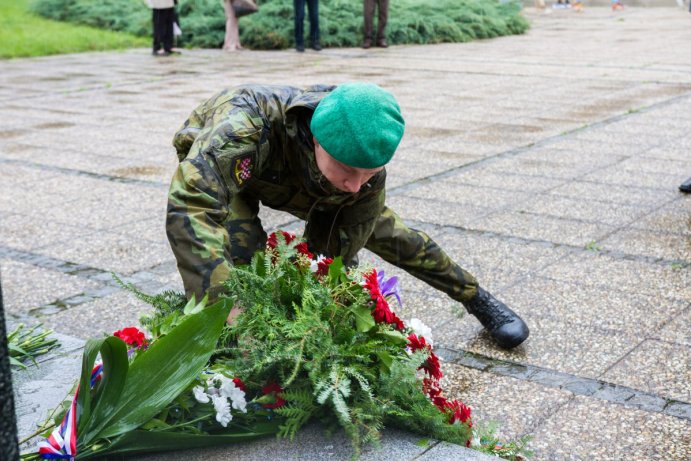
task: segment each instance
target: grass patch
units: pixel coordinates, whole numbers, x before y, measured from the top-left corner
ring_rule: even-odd
[[[117,49],[146,46],[150,45],[150,40],[125,33],[101,30],[86,26],[56,22],[42,18],[29,11],[29,0],[0,0],[0,58],[10,58],[40,56],[56,54]]]
[[[398,0],[391,3],[387,31],[389,44],[417,44],[467,41],[523,33],[530,27],[520,13],[521,6],[515,1],[501,3],[497,0],[438,0],[423,7],[417,0]],[[46,17],[112,30],[124,31],[141,36],[151,36],[151,13],[141,0],[34,0],[33,10]],[[286,0],[258,0],[260,12],[240,19],[240,33],[243,46],[255,49],[281,49],[294,46],[293,2]],[[181,45],[188,47],[219,48],[223,44],[225,19],[220,0],[179,0],[178,11],[183,34],[180,40]],[[319,0],[321,43],[328,47],[342,47],[359,46],[363,39],[363,0]],[[305,21],[305,36],[309,37],[309,23]]]

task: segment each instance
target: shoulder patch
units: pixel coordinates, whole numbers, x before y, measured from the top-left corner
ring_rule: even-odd
[[[252,170],[254,166],[253,158],[252,154],[248,154],[234,158],[232,173],[233,182],[234,181],[238,187],[241,187],[245,182],[251,178],[252,174]]]

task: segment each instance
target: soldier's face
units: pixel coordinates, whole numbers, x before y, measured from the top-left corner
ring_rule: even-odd
[[[384,169],[381,167],[373,169],[368,169],[352,167],[344,164],[335,159],[325,151],[321,145],[314,139],[315,149],[315,154],[317,165],[321,172],[333,186],[342,191],[346,192],[355,193],[359,191],[361,187],[375,175]]]

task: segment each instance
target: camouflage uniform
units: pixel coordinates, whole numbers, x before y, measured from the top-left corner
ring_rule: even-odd
[[[309,124],[313,111],[321,99],[335,87],[319,85],[303,89],[281,86],[246,85],[222,91],[195,109],[175,136],[174,143],[180,163],[171,182],[167,214],[167,232],[188,296],[194,293],[199,296],[208,291],[214,297],[227,276],[230,265],[248,263],[254,252],[264,248],[267,236],[258,217],[259,204],[289,213],[306,221],[305,237],[313,253],[329,256],[341,255],[346,263],[357,264],[357,252],[364,247],[459,301],[467,301],[477,294],[477,284],[473,276],[458,266],[425,233],[408,228],[392,210],[385,206],[385,170],[375,175],[355,194],[342,192],[329,183],[317,167]]]

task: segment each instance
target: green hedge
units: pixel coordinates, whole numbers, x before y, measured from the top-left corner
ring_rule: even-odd
[[[495,0],[436,0],[427,3],[411,0],[391,1],[387,31],[389,44],[458,42],[522,33],[528,29],[528,23],[520,14],[520,6],[515,0],[502,4]],[[33,10],[39,14],[52,19],[67,21],[145,36],[151,35],[151,13],[142,0],[35,0]],[[244,46],[256,49],[280,49],[294,46],[293,33],[293,2],[289,0],[259,0],[260,12],[239,19],[241,39]],[[221,0],[180,0],[177,7],[183,32],[180,43],[189,47],[217,48],[223,44],[225,20]],[[321,0],[319,6],[322,44],[327,47],[360,46],[363,36],[363,0]],[[308,37],[309,25],[306,19],[305,30]]]

